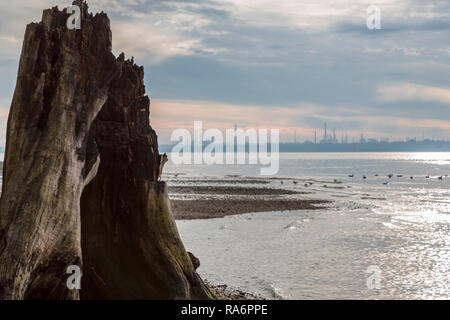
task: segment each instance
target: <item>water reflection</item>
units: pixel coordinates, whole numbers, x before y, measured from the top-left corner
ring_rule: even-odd
[[[195,252],[202,262],[200,273],[208,279],[265,295],[270,298],[281,296],[285,298],[312,299],[450,299],[450,192],[449,188],[450,178],[436,179],[450,173],[450,153],[403,153],[398,154],[285,154],[281,161],[280,178],[292,177],[322,182],[308,188],[308,197],[333,199],[335,203],[333,209],[314,211],[300,211],[254,214],[251,221],[244,216],[237,216],[214,220],[177,222],[187,248]],[[381,290],[371,290],[367,288],[367,268],[372,265],[379,266],[382,273]],[[223,167],[197,168],[203,174],[220,179],[228,173]],[[330,183],[335,179],[352,188],[338,189],[323,188],[321,184]],[[233,167],[234,173],[241,173],[245,177],[246,167]],[[294,186],[284,183],[283,188],[302,189],[304,185]],[[387,185],[383,184],[390,173],[396,174]],[[197,176],[196,168],[189,169],[191,178]],[[274,187],[279,181],[271,181],[263,187]],[[356,179],[366,174],[367,179]]]

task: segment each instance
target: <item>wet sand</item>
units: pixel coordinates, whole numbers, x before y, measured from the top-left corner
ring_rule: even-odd
[[[189,220],[198,219],[221,218],[226,216],[250,213],[276,211],[299,210],[313,210],[322,208],[330,201],[319,200],[303,199],[302,195],[310,194],[310,192],[291,190],[280,188],[264,188],[255,186],[217,185],[201,185],[181,186],[169,186],[169,194],[174,218],[178,220]],[[256,181],[260,182],[262,180],[250,180],[246,179],[244,180],[251,183]],[[233,181],[240,184],[243,180],[238,180]],[[198,182],[205,183],[205,179]]]
[[[169,194],[196,194],[225,195],[237,195],[241,196],[243,195],[247,196],[260,195],[286,195],[303,194],[307,194],[310,192],[304,192],[281,189],[265,188],[238,187],[221,186],[179,186],[175,187],[169,187]]]
[[[201,183],[222,184],[229,184],[233,185],[240,184],[250,184],[261,185],[265,185],[271,183],[267,180],[257,179],[237,179],[231,180],[232,179],[215,180],[201,179],[191,180],[187,179],[179,181],[177,178],[174,178],[175,181],[189,184],[202,182]]]
[[[244,200],[234,199],[226,200],[213,199],[209,200],[171,200],[174,218],[178,220],[208,219],[211,218],[220,218],[231,215],[259,212],[297,210],[309,210],[322,209],[324,206],[316,206],[328,203],[328,201],[320,200],[288,200],[280,199],[266,200],[246,199]]]

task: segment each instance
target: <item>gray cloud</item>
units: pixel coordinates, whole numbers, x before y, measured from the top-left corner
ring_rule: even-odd
[[[296,108],[304,102],[328,107],[317,110],[316,115],[296,118],[295,122],[307,127],[321,127],[324,118],[340,117],[335,126],[358,130],[411,133],[412,128],[392,125],[375,124],[356,120],[355,114],[363,112],[365,116],[395,117],[414,119],[430,118],[450,121],[446,103],[419,101],[380,102],[377,96],[379,87],[394,82],[407,82],[425,86],[450,87],[450,45],[448,41],[450,33],[450,4],[446,1],[425,2],[416,0],[396,1],[382,11],[382,31],[367,31],[364,14],[369,1],[359,0],[344,7],[341,2],[328,0],[319,5],[316,1],[284,1],[267,3],[267,7],[240,1],[185,0],[155,1],[91,0],[91,10],[108,12],[114,29],[113,35],[114,49],[132,55],[146,68],[146,82],[152,98],[163,100],[190,100],[209,101],[239,105],[257,105],[271,113],[272,106]],[[67,4],[67,1],[36,0],[19,0],[0,13],[0,101],[8,101],[12,95],[23,33],[26,23],[39,20],[42,9],[57,4]],[[450,135],[445,129],[435,130],[441,134]]]
[[[343,33],[360,33],[366,35],[374,35],[381,36],[387,33],[407,32],[416,31],[437,31],[441,32],[446,30],[450,30],[450,22],[447,17],[446,19],[427,21],[407,20],[400,22],[396,21],[382,20],[382,28],[379,30],[369,30],[364,23],[346,22],[342,22],[338,23],[331,28],[332,32]]]

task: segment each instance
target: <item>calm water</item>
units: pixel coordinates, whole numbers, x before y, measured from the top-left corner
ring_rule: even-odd
[[[204,278],[261,294],[269,298],[302,299],[410,299],[450,299],[450,176],[450,153],[389,153],[317,154],[300,154],[282,154],[278,179],[267,179],[269,183],[258,187],[277,187],[312,192],[299,197],[334,200],[332,207],[325,210],[257,213],[216,219],[177,222],[180,233],[187,249],[199,257],[201,261],[199,272]],[[251,177],[261,178],[257,167],[245,166],[180,166],[168,165],[166,177],[170,185],[189,185],[194,179],[204,179],[206,184],[223,183],[224,179],[230,181],[247,180]],[[367,279],[371,274],[366,272],[369,266],[377,266],[381,272],[380,289],[368,289]],[[303,185],[306,180],[314,183],[308,189]],[[395,174],[391,180],[387,174]],[[353,179],[347,176],[354,173]]]
[[[238,165],[220,166],[174,166],[169,163],[166,168],[165,178],[170,185],[223,185],[282,188],[310,192],[299,197],[334,200],[332,207],[326,210],[256,213],[209,220],[177,221],[178,227],[186,248],[201,259],[199,274],[215,283],[223,283],[271,298],[296,299],[410,299],[450,299],[450,176],[450,153],[393,153],[317,154],[282,154],[279,173],[276,179],[258,176],[259,167]],[[371,274],[365,271],[374,264],[381,270],[381,289],[367,289],[367,279]],[[266,179],[267,184],[248,184],[249,178]],[[304,185],[306,181],[314,183],[308,189]],[[391,180],[387,174],[396,174]],[[334,179],[343,182],[334,184]],[[174,199],[180,195],[171,195]]]

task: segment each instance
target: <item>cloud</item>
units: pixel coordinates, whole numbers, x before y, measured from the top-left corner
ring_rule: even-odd
[[[445,120],[450,118],[443,103],[448,103],[446,91],[450,86],[450,50],[448,43],[450,23],[450,1],[398,0],[320,0],[221,0],[89,0],[91,12],[108,12],[113,30],[113,50],[116,55],[123,51],[128,57],[134,56],[137,63],[145,66],[147,88],[154,104],[154,115],[168,127],[180,123],[182,117],[192,118],[193,114],[223,125],[236,119],[252,120],[252,126],[278,124],[287,130],[321,128],[324,121],[353,132],[361,131],[412,136],[414,128],[403,123],[398,129],[391,123],[403,119],[414,119],[418,122],[428,118]],[[16,0],[0,11],[0,99],[9,100],[13,93],[22,41],[26,23],[40,20],[43,9],[56,5],[62,8],[72,2],[65,0]],[[366,8],[373,3],[381,7],[383,31],[374,33],[366,29]],[[410,93],[406,94],[404,84],[430,83],[434,87],[406,86]],[[196,107],[186,107],[193,101],[212,101]],[[169,108],[158,109],[158,101],[166,101]],[[183,103],[175,108],[172,101]],[[443,138],[449,132],[441,131]],[[239,112],[246,116],[239,118]]]
[[[410,83],[396,83],[389,85],[383,85],[378,88],[378,99],[383,102],[408,101],[414,101],[418,100],[423,101],[432,101],[449,104],[450,102],[450,88],[438,87],[421,85]]]
[[[129,23],[120,22],[113,25],[112,29],[114,37],[113,48],[116,54],[126,50],[127,56],[133,56],[150,64],[156,64],[167,58],[174,56],[192,55],[199,44],[200,39],[190,39],[169,31],[163,33],[156,27],[146,22],[138,21],[137,22]]]
[[[447,19],[429,21],[423,19],[404,19],[404,18],[397,20],[382,20],[382,28],[376,31],[370,30],[365,25],[360,22],[352,22],[348,21],[344,22],[340,22],[331,27],[335,32],[342,33],[349,33],[353,32],[360,33],[367,35],[382,35],[388,33],[419,31],[436,31],[441,32],[446,30],[450,30],[450,21]]]

